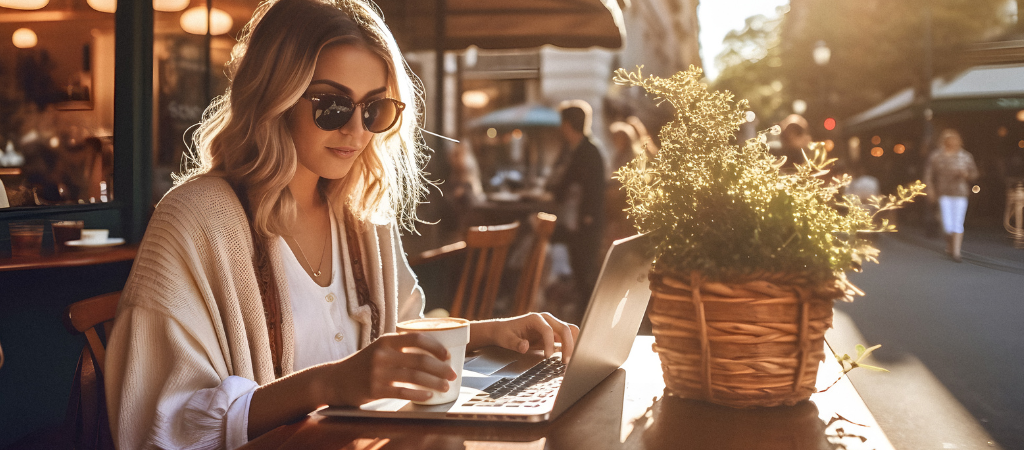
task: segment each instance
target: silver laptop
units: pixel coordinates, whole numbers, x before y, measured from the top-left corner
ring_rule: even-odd
[[[538,350],[524,354],[496,347],[488,347],[467,355],[463,371],[463,383],[458,399],[450,403],[430,406],[416,405],[404,400],[382,399],[356,407],[328,407],[318,412],[326,416],[491,421],[540,422],[553,419],[570,407],[620,366],[627,358],[645,312],[650,296],[648,276],[653,260],[652,248],[646,235],[637,235],[613,243],[607,254],[583,320],[574,353],[568,364],[562,364],[559,352],[546,360]]]

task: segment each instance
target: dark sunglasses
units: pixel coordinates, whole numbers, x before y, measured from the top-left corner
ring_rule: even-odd
[[[395,125],[406,105],[396,99],[386,98],[357,103],[350,97],[343,94],[307,94],[301,96],[311,102],[314,122],[321,130],[331,131],[340,129],[349,122],[357,106],[361,108],[362,114],[361,121],[364,128],[373,133],[380,133],[386,131]]]

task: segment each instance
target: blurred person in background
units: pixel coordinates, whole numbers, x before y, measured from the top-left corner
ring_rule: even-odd
[[[626,193],[621,182],[614,178],[616,172],[645,151],[638,131],[632,123],[617,121],[609,125],[609,133],[613,151],[612,156],[612,171],[605,195],[607,228],[601,250],[606,250],[614,240],[621,239],[637,233],[632,221],[627,217],[625,210],[628,206]]]
[[[587,300],[596,281],[601,263],[600,250],[605,223],[605,192],[608,179],[602,154],[591,139],[591,106],[584,101],[579,100],[566,103],[561,110],[561,134],[564,146],[549,180],[548,189],[555,197],[558,220],[552,240],[567,245],[574,282],[573,290],[577,298],[572,300],[567,315],[581,310],[581,303]]]
[[[969,182],[974,181],[979,175],[974,159],[963,147],[962,137],[955,129],[945,129],[939,136],[939,148],[930,155],[926,164],[924,176],[927,198],[932,202],[938,202],[947,243],[946,251],[954,261],[961,262],[961,248],[964,230],[963,226],[968,205],[970,190]]]
[[[467,219],[473,207],[483,203],[486,199],[480,176],[480,172],[477,161],[468,139],[462,139],[459,144],[454,144],[449,153],[450,173],[448,178],[441,186],[443,190],[445,201],[452,210],[453,220],[445,222],[450,231],[462,231],[468,226]]]
[[[800,164],[806,162],[802,151],[807,148],[812,140],[809,130],[808,122],[802,116],[795,114],[791,114],[778,123],[781,129],[780,141],[781,146],[775,156],[785,157],[786,160],[781,169],[786,172],[795,172],[795,164]]]
[[[658,154],[659,149],[657,145],[644,124],[637,116],[630,116],[625,119],[625,122],[632,126],[636,132],[641,149],[647,152],[648,157],[652,158]]]

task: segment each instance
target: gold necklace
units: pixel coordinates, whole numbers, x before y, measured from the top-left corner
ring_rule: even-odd
[[[325,237],[321,252],[320,258],[317,269],[312,272],[313,276],[319,278],[321,275],[321,270],[322,266],[323,258],[328,240],[330,236],[330,226],[329,230]],[[309,269],[312,270],[311,264],[309,264],[308,260],[305,256],[301,246],[296,240],[295,242],[297,248],[298,248],[303,259]]]

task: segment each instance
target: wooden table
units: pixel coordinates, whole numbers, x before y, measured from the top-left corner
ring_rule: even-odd
[[[283,448],[367,450],[386,449],[517,450],[604,449],[777,449],[781,450],[820,449],[893,449],[890,443],[850,382],[844,377],[826,392],[816,394],[808,401],[789,407],[740,410],[665,395],[660,363],[652,348],[653,336],[638,336],[627,362],[555,421],[542,424],[510,424],[372,419],[341,419],[312,414],[301,422],[280,427],[250,442],[244,449],[274,449]],[[818,381],[819,390],[831,384],[840,376],[841,368],[830,358],[820,366]]]
[[[138,249],[138,245],[121,245],[120,246],[89,248],[65,250],[58,253],[44,255],[22,256],[16,256],[8,258],[0,258],[0,272],[10,271],[78,267],[134,260]]]

